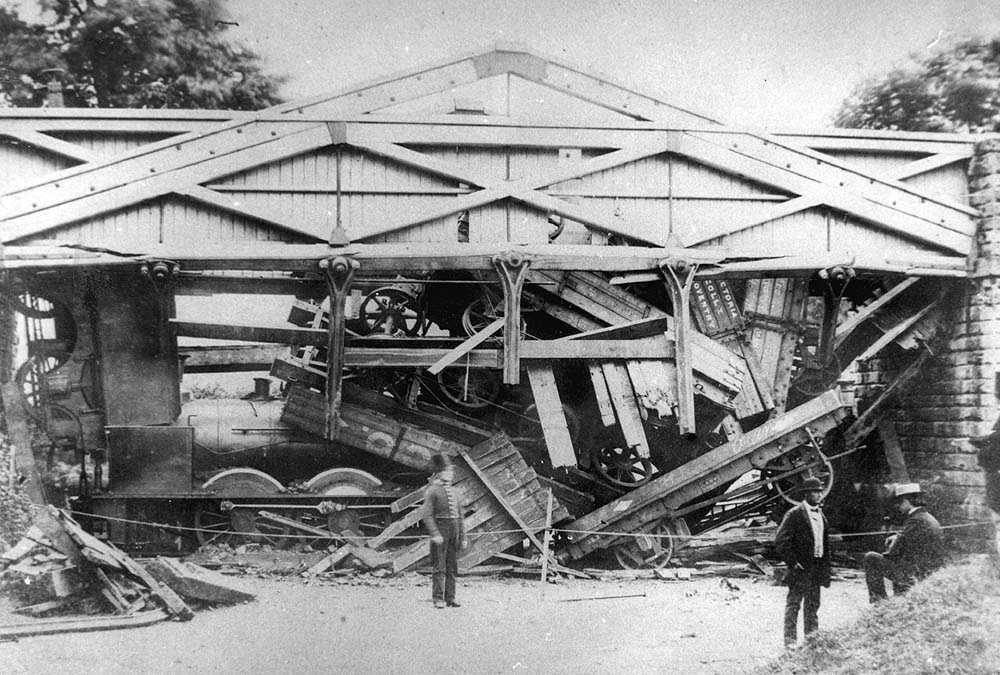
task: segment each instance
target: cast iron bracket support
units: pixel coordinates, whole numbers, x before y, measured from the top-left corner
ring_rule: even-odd
[[[504,319],[503,383],[508,384],[518,384],[520,380],[520,364],[519,359],[521,335],[521,301],[522,291],[530,262],[519,253],[513,251],[494,256],[492,261],[500,279],[504,294]]]
[[[319,260],[319,266],[326,280],[330,301],[330,311],[328,327],[327,360],[325,435],[327,439],[333,439],[336,434],[342,397],[341,382],[344,360],[346,299],[359,264],[356,260],[341,256]]]
[[[677,381],[677,420],[679,433],[684,436],[694,436],[696,432],[694,405],[694,381],[691,351],[691,333],[692,329],[690,305],[691,291],[698,267],[698,263],[682,258],[667,258],[659,263],[670,297],[674,312],[675,366]]]

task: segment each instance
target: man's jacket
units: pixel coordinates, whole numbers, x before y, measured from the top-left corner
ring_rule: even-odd
[[[918,507],[909,514],[902,530],[895,539],[886,554],[897,573],[914,580],[922,579],[943,565],[944,561],[944,551],[943,532],[937,520],[922,507]]]
[[[828,525],[825,516],[821,513],[823,524],[823,556],[817,560],[814,556],[814,542],[812,529],[804,502],[800,503],[786,513],[775,537],[775,549],[788,568],[788,581],[790,585],[796,581],[809,575],[824,586],[829,586],[831,573]]]
[[[462,516],[463,507],[458,490],[453,485],[444,483],[434,478],[425,489],[422,517],[426,528],[432,537],[441,535],[438,521],[445,519],[455,519],[452,524],[458,528],[458,537],[464,537],[464,524]]]

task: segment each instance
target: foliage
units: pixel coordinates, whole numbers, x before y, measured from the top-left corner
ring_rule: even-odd
[[[879,673],[887,675],[986,675],[1000,672],[1000,645],[994,637],[1000,629],[1000,613],[996,608],[1000,598],[1000,581],[995,570],[981,557],[941,569],[905,594],[874,605],[853,625],[830,631],[821,630],[811,636],[802,647],[788,652],[773,663],[754,671],[755,675],[838,675]]]
[[[225,399],[236,398],[236,395],[231,392],[216,381],[211,383],[200,383],[191,385],[188,389],[191,399],[195,400],[200,399]]]
[[[45,96],[46,68],[63,68],[65,105],[89,107],[258,109],[279,103],[277,89],[283,79],[264,74],[257,54],[228,39],[223,0],[41,0],[44,11],[41,24],[28,24],[10,10],[0,9],[0,91],[10,105],[23,106],[40,105]]]
[[[989,39],[974,38],[958,42],[923,58],[911,58],[911,62],[880,78],[864,82],[844,103],[833,121],[837,127],[901,130],[907,131],[988,132],[1000,130],[1000,37]]]

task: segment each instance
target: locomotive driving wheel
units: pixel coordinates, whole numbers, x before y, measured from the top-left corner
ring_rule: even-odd
[[[390,519],[388,509],[372,506],[367,508],[362,505],[344,504],[352,498],[370,496],[382,488],[383,482],[375,476],[360,469],[341,467],[327,470],[311,478],[304,486],[311,491],[328,498],[333,507],[326,509],[326,513],[312,509],[299,513],[299,521],[315,527],[328,529],[332,534],[345,535],[361,535],[367,537],[376,535],[387,527]],[[330,541],[318,537],[308,542],[314,549],[329,545]]]
[[[663,518],[645,526],[637,533],[614,547],[613,552],[616,560],[622,569],[662,569],[670,560],[676,550],[685,543],[690,534],[689,530],[684,519]]]
[[[285,542],[287,531],[282,527],[269,522],[257,516],[258,508],[244,508],[230,498],[262,498],[282,492],[284,488],[274,478],[258,470],[244,468],[227,470],[211,478],[202,486],[203,490],[214,492],[219,497],[201,502],[196,507],[195,518],[196,535],[199,545],[216,544],[235,546],[247,543],[264,543],[277,546]]]

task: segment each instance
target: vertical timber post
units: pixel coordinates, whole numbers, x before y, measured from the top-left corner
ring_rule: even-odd
[[[492,262],[500,278],[504,294],[504,315],[505,319],[503,380],[505,384],[519,384],[520,366],[519,360],[521,333],[521,295],[530,262],[517,252],[509,252],[503,255],[494,256]]]
[[[355,260],[341,256],[320,260],[319,266],[323,273],[327,284],[330,301],[330,317],[328,325],[327,364],[327,375],[325,395],[326,405],[325,432],[327,440],[335,437],[341,402],[341,381],[344,359],[346,298],[359,263]]]
[[[696,425],[694,407],[694,383],[690,333],[692,326],[690,307],[690,295],[698,265],[690,261],[676,258],[668,258],[659,263],[669,292],[674,314],[674,327],[676,351],[677,395],[678,404],[677,417],[679,434],[692,437],[696,432]]]

